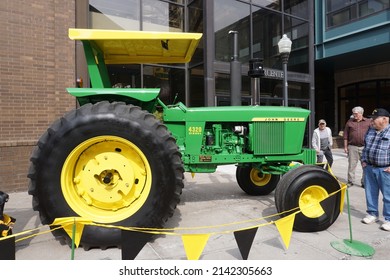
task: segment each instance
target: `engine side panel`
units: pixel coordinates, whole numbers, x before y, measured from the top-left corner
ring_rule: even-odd
[[[314,164],[314,154],[309,150],[302,149],[303,138],[309,111],[301,108],[271,107],[250,106],[246,107],[225,107],[199,108],[187,108],[182,104],[170,107],[164,111],[164,122],[175,137],[182,153],[186,171],[199,172],[214,172],[217,166],[223,164],[237,164],[256,163],[260,165],[287,165],[292,161]]]

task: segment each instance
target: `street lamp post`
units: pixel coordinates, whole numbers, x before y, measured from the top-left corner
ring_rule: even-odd
[[[284,34],[280,40],[279,39],[278,46],[279,52],[282,60],[283,68],[283,90],[284,106],[288,106],[288,92],[287,71],[287,65],[289,57],[291,50],[292,41],[288,38],[286,34]]]

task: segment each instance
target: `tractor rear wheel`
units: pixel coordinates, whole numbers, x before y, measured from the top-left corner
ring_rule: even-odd
[[[317,166],[311,165],[304,165],[293,169],[288,172],[281,178],[275,191],[275,203],[278,211],[282,217],[293,213],[296,210],[290,211],[291,209],[301,210],[295,217],[294,226],[294,230],[302,232],[315,232],[325,230],[333,224],[340,214],[341,192],[337,192],[331,196],[329,195],[341,189],[340,185],[336,179],[327,171]],[[321,200],[329,199],[329,203],[320,204]]]
[[[153,115],[134,106],[121,103],[100,102],[96,104],[87,104],[69,113],[53,124],[41,138],[31,157],[29,194],[33,195],[33,209],[39,211],[42,224],[51,224],[55,218],[79,216],[100,224],[106,225],[161,228],[174,211],[178,203],[183,186],[183,175],[184,171],[180,153],[174,139],[164,125],[157,120]],[[85,226],[80,243],[86,249],[94,247],[104,248],[111,247],[119,247],[121,242],[121,230],[114,227]],[[65,231],[57,230],[52,232],[70,241]]]
[[[276,187],[279,181],[280,177],[279,175],[266,174],[262,173],[255,168],[247,166],[238,166],[236,170],[236,179],[241,189],[245,192],[250,195],[258,196],[262,195],[266,195],[272,192]]]

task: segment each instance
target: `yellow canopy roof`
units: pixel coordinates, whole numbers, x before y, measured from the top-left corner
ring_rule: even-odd
[[[115,30],[87,29],[69,29],[69,38],[73,40],[90,41],[97,45],[103,53],[106,64],[126,64],[149,63],[184,63],[189,62],[203,34],[199,33],[162,32],[137,31]]]

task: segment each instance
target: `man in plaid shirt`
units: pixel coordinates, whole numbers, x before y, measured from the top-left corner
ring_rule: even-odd
[[[362,164],[364,172],[364,180],[367,209],[367,216],[361,220],[366,224],[371,224],[378,221],[379,214],[378,207],[379,192],[381,192],[383,196],[383,216],[385,220],[381,227],[382,230],[390,231],[390,132],[389,119],[390,115],[388,111],[382,108],[374,110],[371,116],[372,120],[372,125],[367,132],[365,136],[365,144],[362,155]]]

